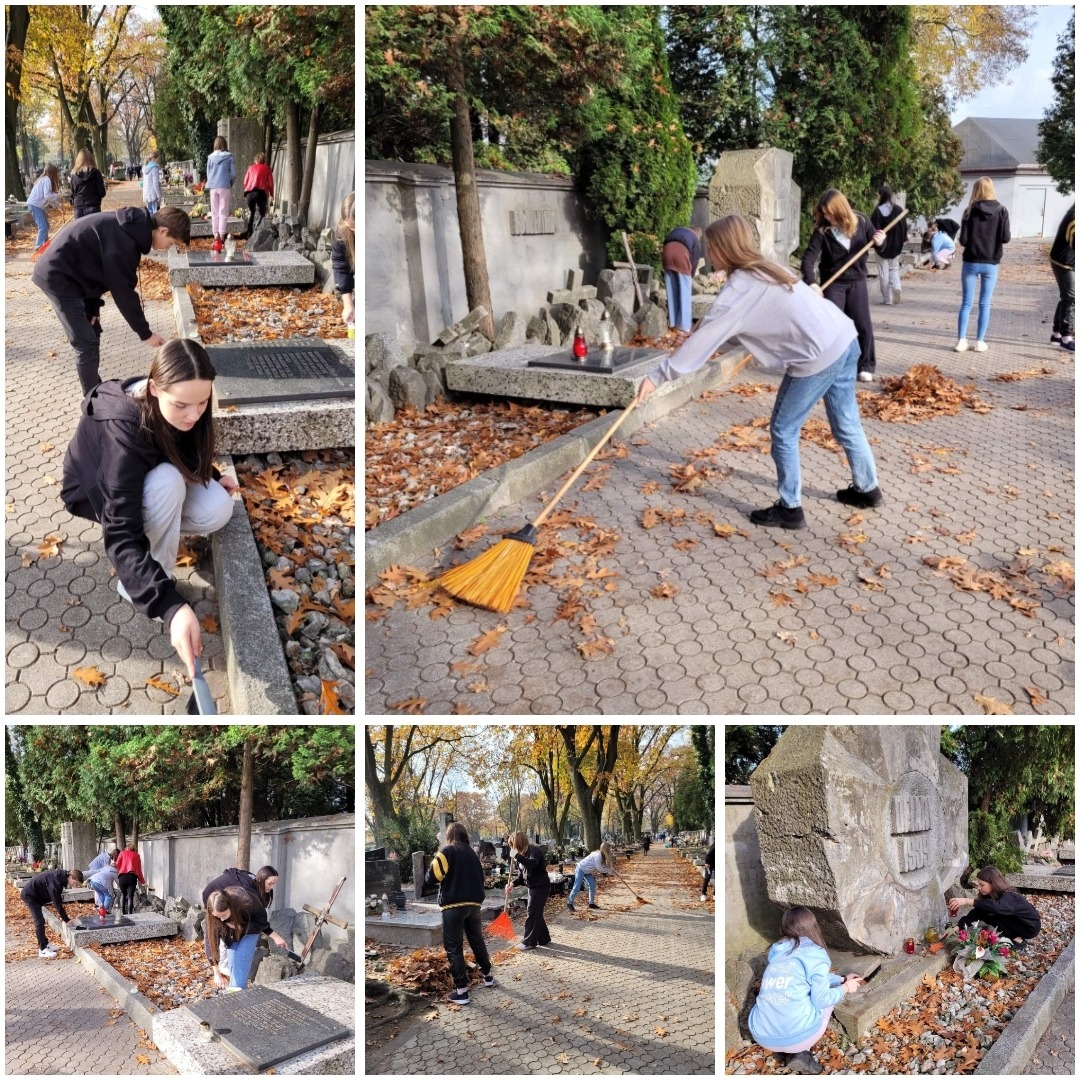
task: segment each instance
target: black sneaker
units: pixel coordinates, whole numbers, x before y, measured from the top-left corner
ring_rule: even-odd
[[[839,502],[862,509],[881,506],[885,500],[878,486],[870,491],[866,492],[859,491],[854,485],[849,485],[847,488],[837,491],[837,498]]]
[[[788,1063],[788,1068],[792,1073],[805,1074],[820,1074],[823,1070],[820,1064],[809,1051],[805,1051],[798,1054],[793,1055]]]
[[[1062,337],[1061,333],[1055,331],[1051,335],[1050,342],[1053,344],[1060,342]]]
[[[802,507],[791,508],[785,507],[779,500],[770,507],[754,511],[749,515],[751,522],[757,525],[782,528],[792,530],[804,528],[806,524]]]
[[[456,989],[447,997],[447,1001],[453,1004],[466,1005],[470,1003],[470,996],[467,988]]]
[[[1075,343],[1073,339],[1066,340],[1062,339],[1060,343],[1060,348],[1065,351],[1074,352],[1075,350]]]
[[[588,906],[590,909],[599,910],[600,906],[599,905],[594,903],[590,903]]]
[[[490,973],[483,975],[483,983],[485,987],[495,987],[495,980],[494,976]]]
[[[568,912],[572,914],[575,913],[575,909],[573,903],[568,903],[567,908]]]

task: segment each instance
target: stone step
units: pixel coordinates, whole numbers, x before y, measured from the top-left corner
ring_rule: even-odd
[[[912,996],[927,973],[936,974],[948,967],[949,959],[946,949],[934,954],[888,957],[843,952],[830,948],[828,952],[835,972],[841,975],[865,972],[876,960],[881,960],[881,968],[869,983],[862,987],[856,994],[848,995],[834,1008],[833,1016],[852,1040],[857,1040],[873,1029],[877,1021],[889,1013],[896,1005]]]

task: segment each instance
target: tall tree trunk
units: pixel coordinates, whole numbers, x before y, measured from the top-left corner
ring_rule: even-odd
[[[267,166],[272,169],[273,165],[273,140],[274,132],[272,112],[268,111],[264,120],[264,152]]]
[[[288,210],[290,214],[295,213],[298,207],[302,184],[302,173],[300,119],[300,104],[294,100],[287,103],[286,114],[287,154],[287,174]]]
[[[237,868],[245,870],[249,869],[251,832],[253,803],[253,786],[254,758],[252,741],[249,737],[244,743],[240,798],[237,858]]]
[[[6,160],[5,165],[6,193],[23,202],[27,195],[18,161],[17,148],[18,115],[23,55],[30,18],[29,5],[11,5],[7,8],[5,94],[5,114]]]
[[[585,841],[590,850],[597,850],[601,841],[603,808],[618,755],[618,743],[620,728],[617,724],[610,727],[608,740],[605,747],[602,725],[595,725],[583,748],[579,751],[576,746],[576,725],[560,725],[558,728],[567,750],[568,764],[585,833]],[[586,781],[581,769],[582,762],[594,744],[596,745],[596,770],[591,784]]]
[[[118,850],[123,850],[126,846],[126,839],[124,819],[120,812],[116,812],[114,815],[115,842]]]
[[[479,326],[480,331],[493,341],[495,337],[493,314],[484,246],[480,205],[477,187],[470,112],[465,83],[464,64],[459,54],[450,64],[448,86],[455,96],[450,126],[451,145],[464,273],[469,311],[482,305],[488,314]]]
[[[307,221],[314,175],[319,132],[320,107],[316,105],[312,110],[309,124],[307,142],[298,212]]]
[[[131,841],[137,851],[139,838],[139,820],[138,813],[136,810],[132,815],[132,832]]]
[[[382,780],[378,777],[374,746],[365,727],[365,781],[372,804],[374,823],[375,842],[377,846],[383,843],[386,827],[397,822],[397,815],[393,802],[392,787],[389,775],[389,761],[386,762],[386,770]],[[388,746],[392,738],[392,727],[387,725],[386,739]]]

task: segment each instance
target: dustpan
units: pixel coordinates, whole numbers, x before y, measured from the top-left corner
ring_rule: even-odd
[[[193,715],[219,715],[208,686],[202,673],[200,659],[195,657],[194,662],[195,676],[192,685],[192,693],[187,706],[187,713]]]

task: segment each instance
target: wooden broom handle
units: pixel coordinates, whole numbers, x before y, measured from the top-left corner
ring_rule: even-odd
[[[822,292],[837,280],[841,275],[874,246],[874,242],[872,241],[854,255],[820,287]],[[901,213],[882,231],[886,233],[908,214],[907,208],[903,208]]]
[[[588,454],[582,462],[574,471],[555,496],[532,523],[534,527],[539,527],[551,512],[559,501],[601,449],[610,439],[633,411],[637,403],[636,395],[631,403]]]

